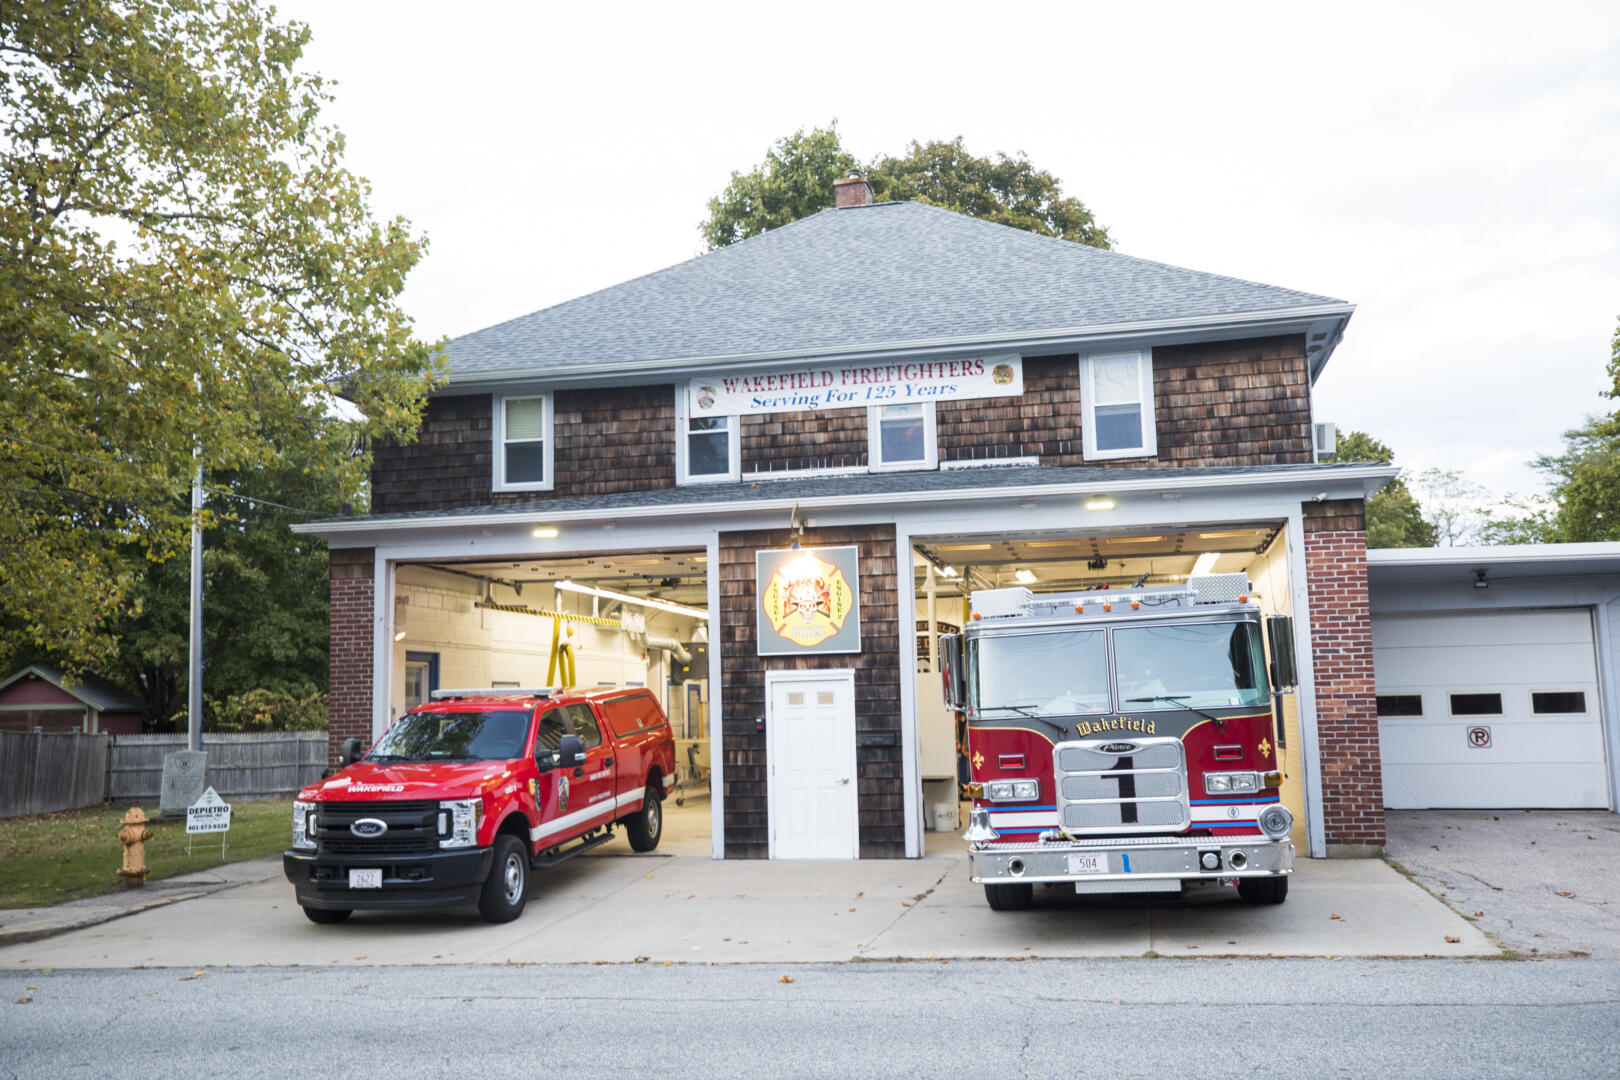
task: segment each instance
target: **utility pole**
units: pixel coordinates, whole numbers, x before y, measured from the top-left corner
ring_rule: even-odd
[[[189,677],[188,710],[188,750],[201,751],[202,719],[202,595],[203,591],[202,538],[200,515],[204,500],[202,463],[199,456],[197,469],[193,480],[191,505],[192,513],[190,585]]]

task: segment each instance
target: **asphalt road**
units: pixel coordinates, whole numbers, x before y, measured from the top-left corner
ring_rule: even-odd
[[[1611,1077],[1620,1051],[1620,963],[1600,961],[1153,960],[1149,959],[703,966],[671,965],[219,969],[8,972],[0,976],[0,1077],[303,1076],[471,1076],[826,1077],[1012,1076]]]

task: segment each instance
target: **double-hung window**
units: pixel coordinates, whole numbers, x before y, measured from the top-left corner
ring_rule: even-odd
[[[1156,456],[1151,350],[1086,355],[1079,358],[1083,409],[1084,457],[1089,460]]]
[[[869,464],[872,470],[928,469],[937,467],[938,461],[934,403],[917,403],[873,406],[868,409]]]
[[[552,399],[550,394],[494,397],[493,446],[493,486],[495,491],[540,491],[553,489]]]
[[[677,482],[683,484],[736,480],[740,475],[739,417],[728,415],[690,416],[687,386],[679,385],[675,389]]]

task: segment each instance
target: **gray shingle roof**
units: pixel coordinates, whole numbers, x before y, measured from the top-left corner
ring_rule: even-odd
[[[1,690],[32,673],[100,712],[111,711],[150,711],[151,706],[141,698],[96,675],[85,673],[77,677],[77,681],[69,687],[62,669],[53,665],[33,664],[18,671],[0,683]]]
[[[643,364],[776,353],[808,355],[839,350],[997,335],[1011,337],[1056,330],[1269,312],[1345,303],[1332,298],[1176,267],[1003,226],[919,203],[896,202],[826,211],[654,273],[454,339],[448,346],[451,381],[520,373],[541,376],[605,365]]]

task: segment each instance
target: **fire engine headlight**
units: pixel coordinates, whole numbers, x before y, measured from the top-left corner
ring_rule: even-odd
[[[446,800],[440,802],[441,848],[458,848],[475,846],[478,828],[482,813],[482,799],[468,799],[464,800]]]
[[[314,849],[316,845],[316,815],[318,804],[313,802],[295,800],[293,807],[292,832],[292,848],[297,849]]]
[[[1206,773],[1204,777],[1204,785],[1206,792],[1212,793],[1231,791],[1230,774]]]
[[[1206,793],[1245,792],[1257,792],[1260,787],[1259,775],[1253,772],[1204,773],[1204,785]]]
[[[1270,839],[1279,840],[1289,835],[1293,826],[1293,818],[1291,812],[1281,804],[1272,804],[1264,809],[1258,816],[1258,826]]]
[[[1039,795],[1038,782],[1033,780],[1018,780],[1016,781],[999,781],[989,782],[984,785],[985,798],[994,802],[1029,801],[1037,799]]]

